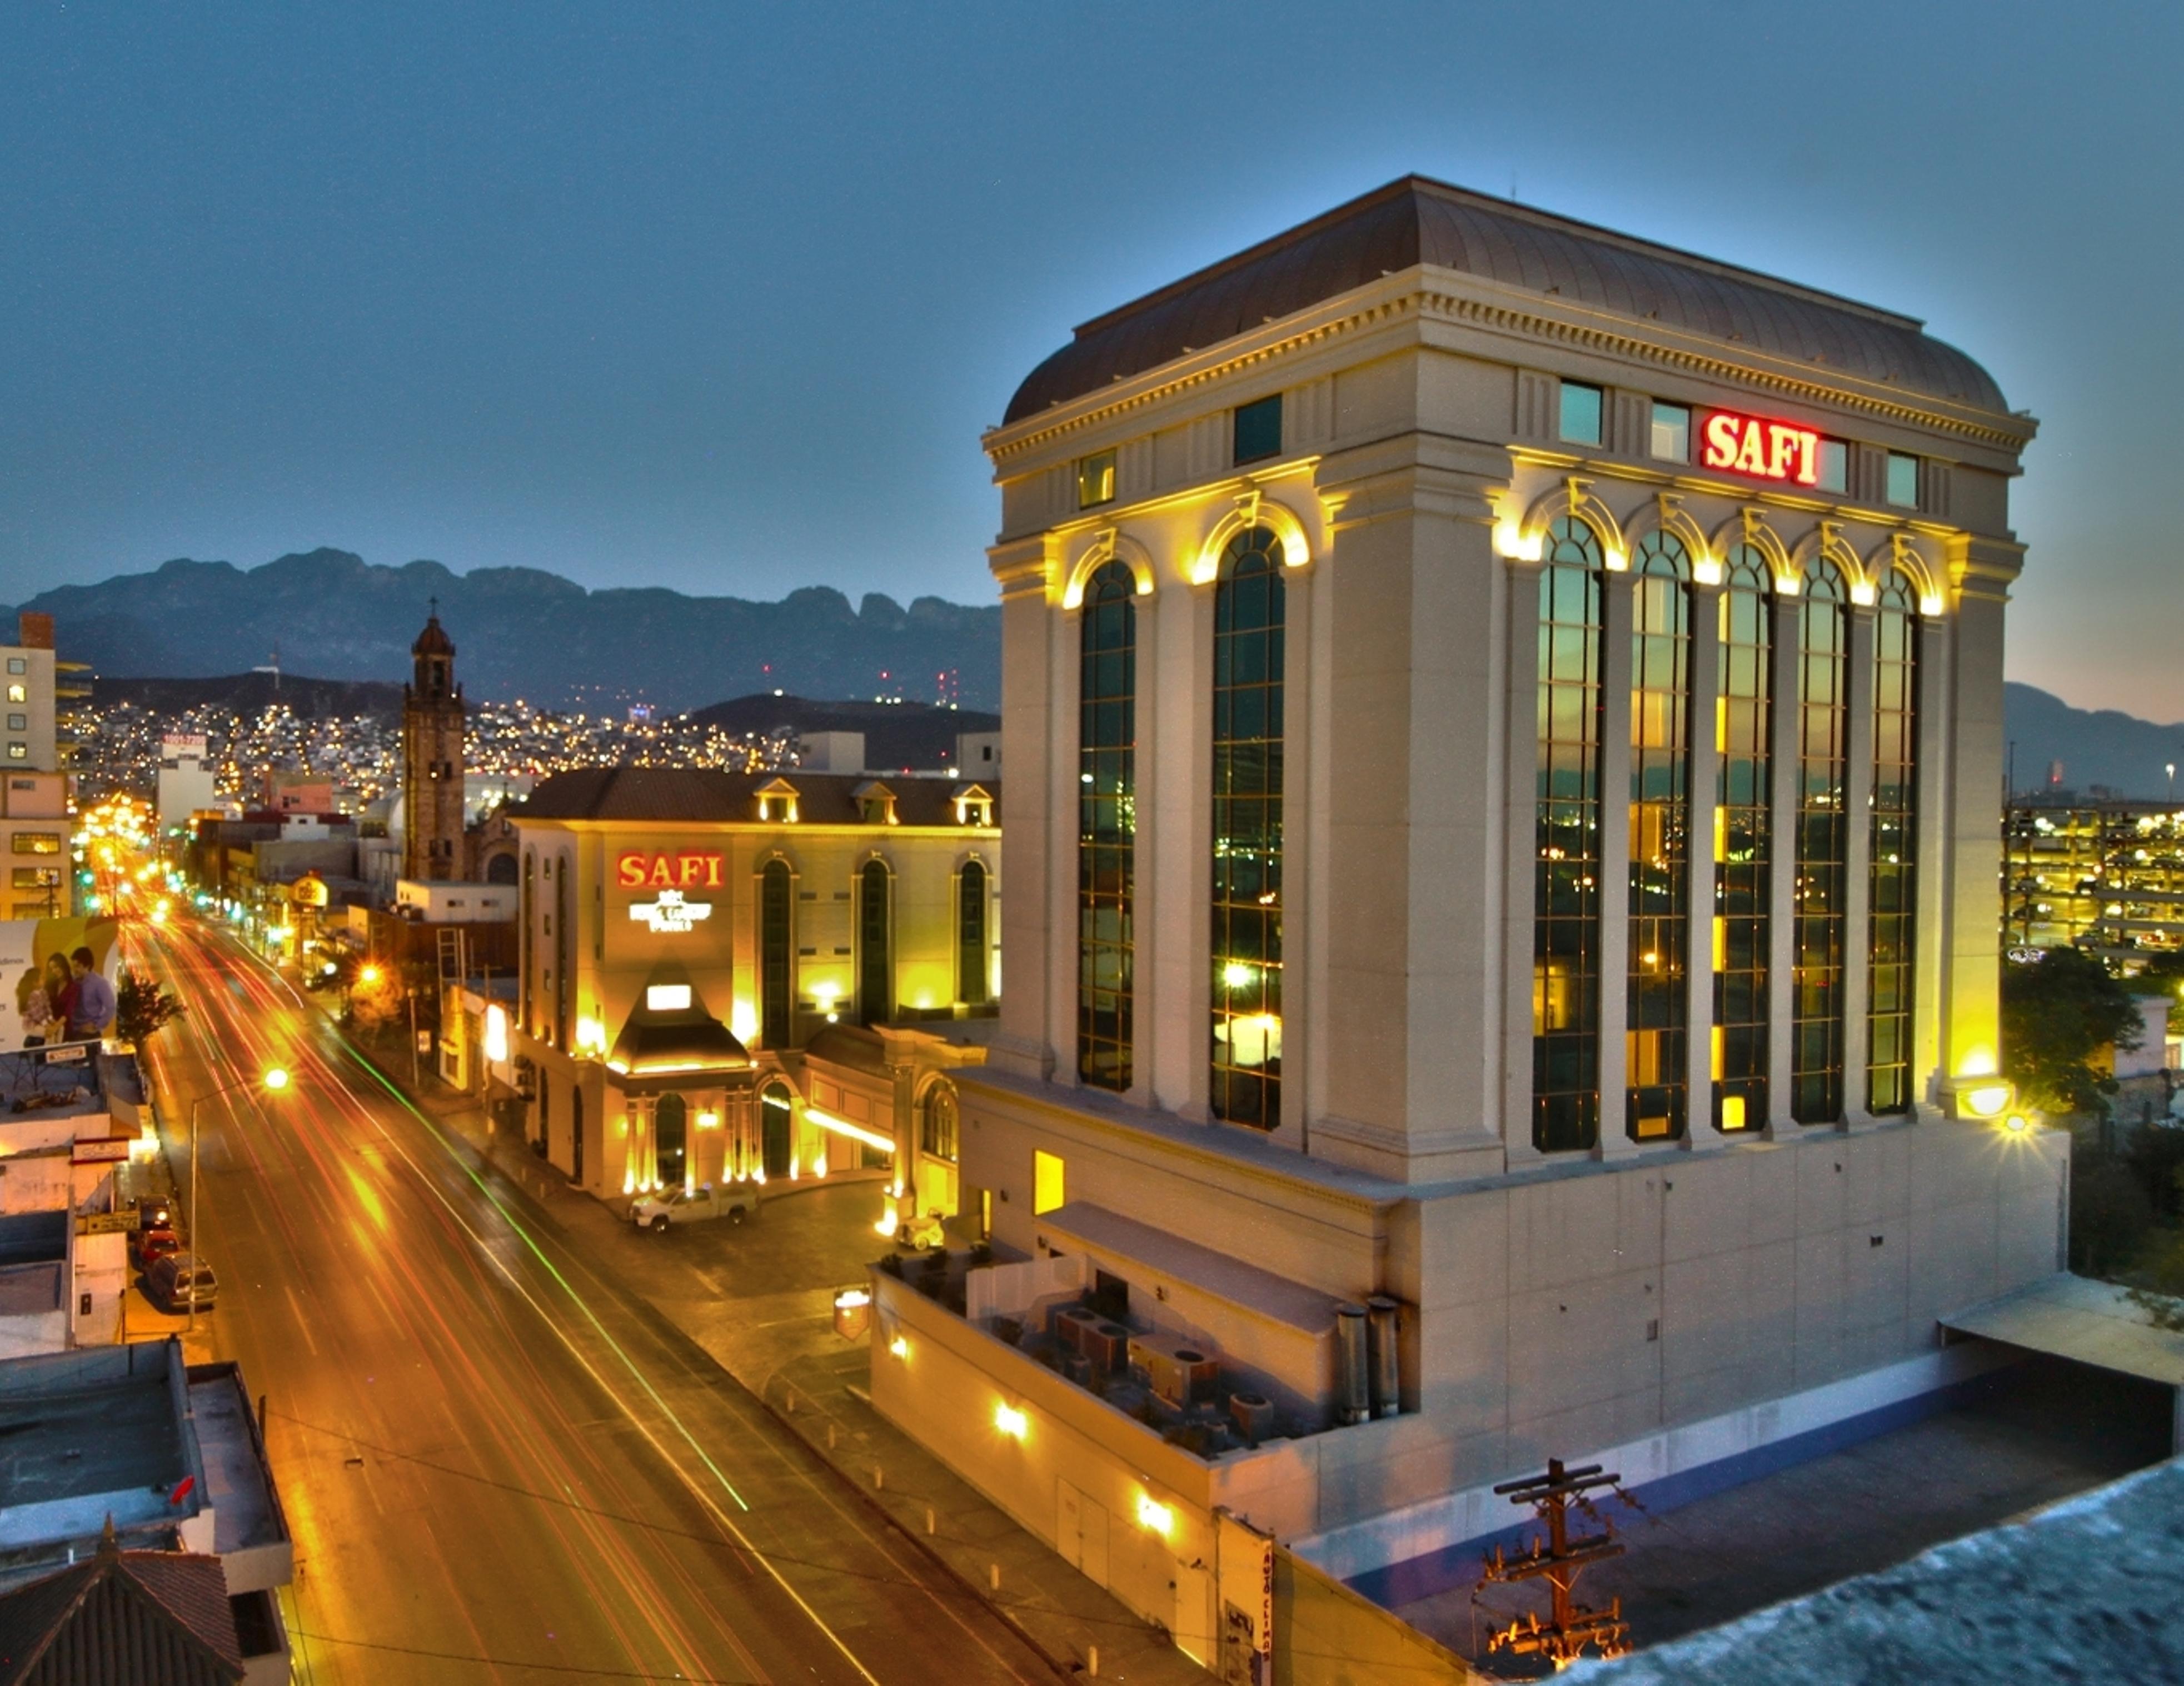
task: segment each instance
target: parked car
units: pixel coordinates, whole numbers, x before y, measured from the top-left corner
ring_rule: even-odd
[[[628,1215],[638,1227],[664,1233],[671,1224],[724,1217],[731,1224],[741,1224],[757,1207],[756,1185],[733,1185],[725,1188],[707,1185],[690,1193],[677,1187],[642,1195],[632,1201]]]
[[[193,1294],[198,1310],[210,1310],[216,1303],[218,1283],[213,1268],[192,1252],[171,1252],[154,1260],[144,1273],[145,1294],[159,1309],[171,1315],[189,1310]]]
[[[128,1249],[131,1262],[140,1271],[146,1271],[159,1258],[181,1250],[179,1237],[173,1228],[162,1224],[129,1232]]]

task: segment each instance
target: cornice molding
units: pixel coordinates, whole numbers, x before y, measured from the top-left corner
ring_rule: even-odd
[[[1116,383],[1122,393],[1111,402],[1076,401],[1084,407],[1058,406],[1068,413],[1050,422],[1039,420],[989,430],[983,437],[986,450],[998,470],[1065,437],[1272,362],[1288,359],[1331,341],[1412,317],[1484,328],[1513,337],[1648,363],[1698,377],[1953,437],[2014,453],[2020,452],[2037,431],[2030,417],[1981,421],[1906,396],[1893,396],[1646,337],[1641,332],[1574,320],[1486,297],[1473,297],[1419,283],[1401,293],[1161,379],[1154,370]]]

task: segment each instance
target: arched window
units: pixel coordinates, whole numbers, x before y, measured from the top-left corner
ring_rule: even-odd
[[[1681,1137],[1686,1122],[1687,963],[1690,912],[1688,881],[1691,561],[1684,543],[1674,534],[1658,531],[1641,540],[1632,557],[1633,591],[1626,1047],[1627,1062],[1626,1130],[1634,1140]]]
[[[522,865],[521,938],[522,943],[520,1015],[526,1033],[536,1035],[538,1028],[533,1015],[532,976],[537,961],[534,916],[536,851],[526,850]]]
[[[1237,535],[1227,546],[1220,564],[1214,602],[1212,743],[1211,1110],[1216,1117],[1266,1129],[1279,1127],[1282,1040],[1282,835],[1285,596],[1280,537],[1271,529],[1261,526]]]
[[[1847,745],[1847,593],[1840,572],[1818,556],[1806,567],[1799,615],[1799,754],[1793,990],[1791,1116],[1801,1124],[1834,1122],[1841,1114],[1845,896],[1848,833],[1846,793]]]
[[[958,876],[957,941],[958,999],[968,1006],[981,1006],[989,999],[987,871],[982,861],[973,859],[966,861]]]
[[[1134,688],[1135,579],[1126,564],[1111,559],[1092,573],[1084,593],[1080,627],[1079,942],[1078,1070],[1080,1082],[1124,1092],[1132,1082],[1134,1032]]]
[[[1868,1107],[1875,1116],[1903,1112],[1912,1105],[1912,1047],[1914,993],[1916,817],[1916,687],[1918,651],[1917,587],[1901,570],[1894,570],[1878,597],[1875,625],[1875,726],[1871,837]]]
[[[671,1092],[660,1095],[655,1105],[654,1116],[655,1178],[661,1186],[671,1188],[685,1184],[688,1180],[688,1110],[682,1096]]]
[[[957,1163],[959,1150],[958,1098],[953,1084],[944,1078],[933,1083],[921,1105],[921,1150],[924,1156],[951,1164]]]
[[[892,965],[890,947],[890,908],[891,876],[884,862],[876,860],[866,861],[860,874],[858,958],[859,969],[858,1005],[861,1022],[866,1025],[887,1022],[892,1016]]]
[[[1545,1152],[1587,1149],[1597,1140],[1598,1096],[1601,654],[1603,558],[1599,539],[1585,522],[1564,515],[1550,525],[1539,581],[1533,1095],[1535,1145]]]
[[[1762,1126],[1768,1116],[1769,908],[1771,904],[1771,823],[1772,570],[1765,554],[1752,545],[1737,545],[1729,551],[1718,610],[1720,646],[1716,716],[1718,763],[1714,836],[1715,902],[1712,960],[1714,974],[1712,1063],[1714,1122],[1724,1132]]]
[[[504,853],[493,855],[486,864],[485,882],[503,886],[514,886],[517,880],[516,863],[514,855]]]
[[[765,1178],[786,1177],[792,1164],[794,1104],[790,1091],[778,1083],[764,1089],[760,1103],[761,1164]]]
[[[763,1046],[777,1049],[789,1046],[793,1038],[793,941],[792,938],[793,883],[788,863],[777,858],[766,863],[760,878],[760,1037]]]

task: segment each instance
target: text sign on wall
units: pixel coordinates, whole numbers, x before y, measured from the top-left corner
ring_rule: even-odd
[[[678,889],[661,889],[653,902],[632,902],[629,910],[629,918],[647,923],[654,932],[686,932],[693,930],[697,922],[710,919],[713,909],[710,903],[687,901]]]
[[[1708,415],[1702,426],[1701,465],[1709,469],[1764,479],[1815,487],[1819,481],[1820,435],[1815,431],[1781,422],[1717,410]]]
[[[719,853],[630,851],[618,854],[616,864],[616,882],[622,888],[688,889],[699,888],[718,888],[722,885],[722,857]]]

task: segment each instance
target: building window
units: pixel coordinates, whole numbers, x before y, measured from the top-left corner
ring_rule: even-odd
[[[12,836],[11,852],[19,854],[47,855],[59,854],[62,851],[62,838],[58,833],[39,832],[18,832]]]
[[[12,888],[15,889],[36,889],[58,887],[60,880],[58,868],[16,867],[12,869]]]
[[[1080,643],[1079,964],[1078,1067],[1080,1082],[1120,1092],[1129,1088],[1133,1074],[1133,929],[1134,828],[1134,577],[1125,564],[1110,559],[1092,574],[1083,600]]]
[[[1089,509],[1112,502],[1116,496],[1116,451],[1110,449],[1080,459],[1077,465],[1078,504],[1080,509]]]
[[[1533,1103],[1535,1145],[1545,1152],[1585,1149],[1595,1144],[1598,1126],[1599,760],[1602,708],[1600,678],[1603,558],[1598,537],[1585,522],[1566,515],[1551,523],[1539,583],[1537,753],[1536,756]]]
[[[1603,392],[1596,387],[1566,381],[1560,382],[1559,415],[1559,437],[1563,442],[1597,446],[1602,442]]]
[[[1823,437],[1819,443],[1818,466],[1818,489],[1842,493],[1847,490],[1849,448],[1843,440]]]
[[[7,753],[9,760],[22,760],[27,759],[27,744],[19,742],[12,742],[8,744]]]
[[[769,861],[762,871],[760,883],[760,944],[761,1044],[774,1050],[788,1047],[791,1042],[794,954],[791,926],[793,893],[790,869],[786,862],[777,859]]]
[[[11,704],[23,704],[27,702],[27,686],[19,683],[11,683],[7,687],[7,701]]]
[[[955,1165],[959,1158],[958,1097],[953,1085],[944,1078],[935,1082],[928,1090],[921,1106],[920,1146],[923,1156]]]
[[[568,871],[566,860],[554,874],[555,889],[553,932],[554,939],[553,980],[554,1003],[554,1046],[566,1050],[570,1047],[571,981],[568,932]]]
[[[1626,1056],[1627,1063],[1626,1130],[1635,1140],[1681,1137],[1686,1120],[1689,768],[1689,685],[1691,638],[1691,562],[1683,543],[1670,532],[1654,532],[1641,541],[1632,559],[1633,593]]]
[[[890,946],[890,904],[891,876],[884,862],[875,860],[866,862],[860,873],[859,942],[859,1008],[861,1022],[867,1025],[886,1022],[892,1015],[892,971]]]
[[[20,657],[8,658],[7,669],[9,675],[23,675],[27,673],[27,659]]]
[[[1816,557],[1807,567],[1799,611],[1799,760],[1794,943],[1791,1117],[1801,1124],[1834,1122],[1841,1113],[1844,909],[1848,826],[1846,810],[1847,616],[1845,583],[1833,565]]]
[[[1279,394],[1237,408],[1233,413],[1233,463],[1239,465],[1278,456],[1282,451],[1282,397]]]
[[[1715,906],[1713,926],[1713,1020],[1710,1059],[1716,1127],[1731,1132],[1759,1126],[1768,1116],[1769,911],[1771,904],[1771,820],[1772,572],[1764,553],[1752,545],[1736,545],[1728,552],[1719,608],[1719,669],[1715,726],[1719,754],[1714,825]]]
[[[1892,506],[1916,509],[1919,500],[1919,459],[1914,456],[1892,452],[1887,455],[1886,499]]]
[[[537,960],[533,928],[534,901],[535,852],[526,850],[522,868],[521,928],[524,953],[521,970],[520,1015],[526,1033],[535,1034],[537,1027],[532,1016],[532,971]]]
[[[21,714],[10,714],[8,717],[8,729],[20,731],[27,729],[27,715]]]
[[[1223,555],[1215,596],[1213,656],[1211,1110],[1216,1117],[1268,1130],[1279,1127],[1282,1030],[1282,834],[1285,587],[1281,570],[1282,543],[1275,531],[1260,526],[1234,537]]]
[[[1689,460],[1691,412],[1687,407],[1656,402],[1652,406],[1650,455],[1657,459],[1682,463]]]
[[[987,870],[982,862],[973,859],[965,863],[958,877],[957,962],[958,999],[969,1006],[984,1005],[989,999],[988,957]]]
[[[1871,833],[1868,1108],[1875,1116],[1908,1111],[1913,1103],[1911,1092],[1915,946],[1917,589],[1901,570],[1894,570],[1879,597],[1875,622],[1875,727]]]
[[[788,1177],[794,1157],[794,1100],[790,1090],[776,1083],[762,1092],[760,1106],[760,1165],[765,1179]]]
[[[1066,1162],[1061,1156],[1039,1149],[1034,1149],[1034,1209],[1035,1216],[1056,1210],[1067,1203]]]

